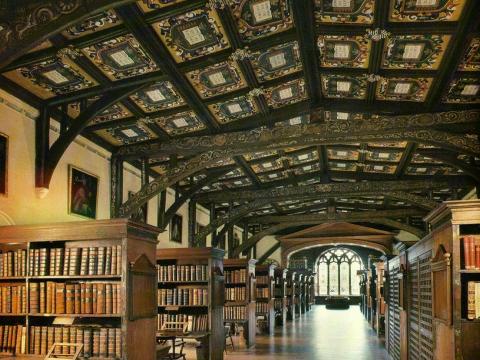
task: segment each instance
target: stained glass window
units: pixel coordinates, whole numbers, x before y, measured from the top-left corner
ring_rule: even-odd
[[[317,260],[317,288],[317,295],[360,295],[359,279],[356,272],[364,267],[359,256],[352,250],[344,248],[332,248],[323,253]]]

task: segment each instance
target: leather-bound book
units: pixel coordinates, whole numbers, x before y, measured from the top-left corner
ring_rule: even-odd
[[[54,342],[57,343],[61,343],[62,341],[62,327],[54,327]]]
[[[84,344],[84,329],[80,327],[76,329],[76,339],[75,343],[82,344]],[[80,358],[84,357],[84,349],[85,345],[84,345],[79,354],[79,356]]]
[[[66,301],[66,305],[65,310],[66,310],[66,314],[74,314],[75,293],[75,289],[74,284],[69,284],[68,282],[65,286]]]
[[[40,353],[42,354],[46,354],[48,349],[47,348],[48,339],[47,336],[48,333],[47,328],[46,326],[42,326],[41,329],[41,338]]]
[[[44,282],[40,282],[39,285],[39,312],[41,313],[45,313],[46,311],[46,283]]]
[[[74,314],[81,314],[81,288],[80,283],[76,283],[75,285],[74,283]]]
[[[70,338],[70,328],[68,327],[62,327],[62,342],[64,343],[68,343]],[[69,346],[64,345],[63,347],[62,345],[62,354],[69,354]]]
[[[52,248],[48,250],[49,255],[48,259],[49,261],[49,275],[55,275],[56,259],[56,248]]]
[[[467,319],[470,320],[474,320],[476,316],[475,295],[475,290],[476,286],[474,281],[468,281],[467,286],[467,292],[468,290],[467,297]]]
[[[108,314],[112,314],[113,312],[113,307],[112,300],[113,296],[112,291],[112,285],[111,283],[107,283],[106,285],[105,283],[105,313]]]
[[[70,248],[66,248],[64,249],[63,266],[63,275],[69,275],[70,257]]]
[[[86,283],[82,282],[81,284],[80,282],[80,314],[86,314]]]
[[[110,274],[113,275],[118,275],[117,272],[117,253],[116,246],[113,246],[112,249],[111,269]]]
[[[64,255],[65,250],[62,248],[57,248],[56,251],[55,270],[55,274],[53,275],[59,276],[63,275],[63,273]]]
[[[97,285],[96,283],[97,289],[97,304],[96,313],[99,314],[105,314],[105,306],[106,292],[106,288],[104,283],[98,283]]]
[[[70,254],[69,269],[69,273],[67,273],[71,276],[78,275],[79,273],[79,264],[80,260],[79,253],[80,248],[70,248]]]
[[[108,339],[108,349],[107,347],[108,352],[107,357],[112,358],[116,357],[115,356],[115,343],[116,345],[115,336],[115,328],[108,328],[108,335],[107,333]]]
[[[35,326],[34,329],[34,354],[39,355],[41,354],[41,327],[39,326]]]
[[[106,247],[105,262],[105,269],[104,273],[105,275],[109,275],[113,272],[111,272],[112,256],[112,247]]]
[[[96,275],[98,254],[98,249],[94,247],[90,247],[89,250],[88,272],[88,275]]]
[[[88,275],[89,257],[89,248],[87,247],[81,249],[81,256],[80,271],[80,275]]]
[[[105,247],[99,247],[98,250],[97,272],[98,275],[104,275],[105,273]]]
[[[39,313],[39,294],[38,292],[39,284],[34,282],[29,284],[30,288],[30,296],[29,303],[30,309],[29,311],[34,314]]]
[[[475,282],[475,318],[478,319],[480,318],[480,282]]]
[[[54,332],[55,328],[51,326],[49,326],[47,330],[47,335],[48,339],[47,344],[47,352],[51,348],[55,341],[55,336]]]
[[[117,245],[116,248],[116,258],[117,262],[116,275],[121,275],[122,273],[122,247],[121,245]]]
[[[75,327],[71,327],[70,330],[70,337],[69,342],[73,344],[75,344],[77,333],[77,328]],[[70,346],[69,350],[69,354],[74,354],[76,349],[75,346]]]
[[[60,314],[64,314],[66,309],[65,308],[65,283],[56,283],[56,293],[55,300],[56,306],[55,313]]]
[[[100,351],[100,329],[92,329],[93,334],[93,338],[92,355],[95,357],[99,357]]]
[[[84,332],[84,340],[83,342],[84,346],[83,350],[84,354],[84,357],[92,357],[92,345],[93,347],[92,340],[92,329],[90,328],[85,328],[83,332]]]
[[[480,239],[475,239],[475,268],[478,270],[480,270]]]
[[[108,329],[106,328],[101,328],[100,331],[99,353],[99,356],[103,358],[106,358],[108,353]]]
[[[85,295],[84,299],[85,303],[85,314],[92,314],[93,307],[92,306],[92,284],[90,283],[86,283],[85,286]]]
[[[121,328],[116,328],[115,331],[115,357],[118,359],[122,358],[122,345],[121,336],[122,332]]]
[[[52,292],[56,291],[55,290],[54,288],[55,284],[56,283],[48,282],[46,284],[46,313],[50,314],[53,313],[53,309],[52,304],[53,306],[52,297]]]
[[[97,300],[98,294],[97,285],[95,282],[93,285],[92,283],[91,298],[92,314],[96,314],[97,312]]]

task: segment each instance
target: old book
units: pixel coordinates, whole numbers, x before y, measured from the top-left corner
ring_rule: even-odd
[[[475,282],[475,301],[474,299],[475,305],[475,318],[478,319],[480,318],[480,282]]]
[[[65,306],[65,283],[56,283],[56,289],[55,304],[56,306],[55,313],[60,314],[64,314],[66,309]]]
[[[39,269],[39,276],[46,276],[47,274],[47,249],[45,248],[43,248],[39,250],[40,255],[39,264],[40,262]]]
[[[101,328],[100,331],[99,353],[99,356],[103,358],[106,358],[108,353],[108,335],[107,328]]]
[[[57,343],[61,343],[62,341],[62,327],[54,327],[54,342]],[[63,348],[62,349],[63,351]]]
[[[103,247],[99,247],[98,249],[98,253],[97,258],[98,256],[97,265],[97,274],[100,275],[104,275],[105,273],[105,248]]]
[[[48,339],[47,344],[47,351],[51,348],[55,341],[55,337],[54,332],[55,328],[51,326],[49,326],[47,330],[47,335]]]
[[[64,249],[62,248],[57,248],[56,251],[55,270],[55,274],[53,275],[59,276],[63,275],[64,257]]]
[[[63,266],[63,275],[69,275],[70,256],[70,248],[66,248],[65,250],[64,248]]]
[[[122,342],[121,338],[122,332],[121,328],[116,328],[115,331],[115,357],[118,359],[122,358]]]
[[[84,347],[83,352],[84,350],[84,356],[87,357],[92,357],[92,345],[93,347],[92,340],[92,329],[90,328],[85,328],[83,332],[84,332],[84,342],[83,340]]]
[[[108,335],[107,344],[108,344],[107,351],[107,357],[112,358],[116,357],[115,356],[115,344],[116,346],[115,337],[115,329],[113,328],[108,328],[108,330],[107,337]]]
[[[39,326],[35,326],[34,329],[34,354],[39,355],[41,354],[41,327]]]
[[[476,286],[474,281],[468,281],[467,286],[467,292],[468,290],[467,297],[467,319],[470,320],[474,320],[476,316],[475,296],[475,292]]]
[[[112,284],[108,283],[106,284],[105,285],[105,313],[108,314],[112,314],[113,312],[112,300],[113,296],[112,291]]]
[[[117,286],[116,284],[112,284],[112,313],[115,314],[119,313],[119,310],[117,306]]]
[[[122,275],[122,247],[121,245],[117,245],[116,248],[116,263],[117,261],[116,275]]]
[[[52,304],[53,306],[52,297],[52,293],[54,290],[53,285],[54,287],[54,283],[50,282],[47,282],[46,285],[46,313],[51,314],[53,311]]]
[[[92,314],[93,307],[92,304],[92,284],[90,283],[86,283],[85,286],[85,294],[84,298],[85,304],[85,314]]]
[[[46,326],[42,326],[41,329],[41,336],[40,353],[42,354],[46,354],[48,349],[47,348],[47,344],[48,340],[47,335],[48,333],[47,328]]]
[[[97,274],[96,269],[97,271],[97,263],[98,253],[97,251],[98,249],[94,247],[90,247],[89,250],[88,275],[95,275]]]
[[[56,250],[55,248],[51,248],[50,250],[49,248],[49,275],[55,275],[56,259]]]
[[[68,327],[62,327],[62,342],[64,343],[68,343],[70,338],[70,328]],[[69,354],[69,351],[70,347],[65,345],[63,346],[62,347],[62,354]]]
[[[84,340],[84,329],[80,327],[76,329],[76,339],[75,343],[84,344],[84,346],[81,351],[80,350],[79,356],[80,358],[84,357],[84,347],[85,347]]]
[[[108,246],[110,247],[106,247],[105,262],[105,274],[108,275],[112,274],[111,270],[112,258],[112,247]]]
[[[478,270],[480,270],[480,239],[475,239],[475,268]]]
[[[39,285],[39,312],[41,313],[45,313],[46,309],[46,289],[45,287],[46,283],[44,282],[40,282]]]
[[[75,288],[74,284],[68,284],[68,282],[65,286],[65,294],[66,298],[65,305],[66,314],[74,314],[75,305]]]
[[[104,283],[98,283],[97,285],[96,283],[97,289],[97,294],[96,298],[97,300],[97,304],[96,313],[99,314],[105,314],[105,308],[106,288]]]
[[[69,271],[69,275],[73,276],[79,274],[80,257],[79,256],[79,248],[71,248],[70,251],[70,258]]]
[[[69,342],[73,344],[75,344],[77,333],[77,328],[75,327],[70,327],[70,338]],[[74,354],[75,352],[75,346],[70,346],[69,350],[69,354]]]
[[[86,283],[80,283],[80,313],[82,314],[86,314]]]
[[[91,300],[92,314],[96,314],[97,312],[97,298],[98,294],[97,289],[97,285],[95,282],[93,285],[92,283],[91,294]]]
[[[100,329],[94,329],[92,330],[93,334],[93,339],[92,354],[94,357],[98,357],[100,353]]]
[[[30,283],[30,299],[29,303],[30,309],[29,311],[32,313],[39,313],[39,284],[37,283]]]
[[[81,299],[81,288],[80,283],[76,283],[75,285],[74,283],[74,314],[80,314],[81,312],[81,303],[80,305]]]
[[[89,255],[89,248],[87,247],[81,249],[81,258],[80,271],[80,275],[88,275]]]

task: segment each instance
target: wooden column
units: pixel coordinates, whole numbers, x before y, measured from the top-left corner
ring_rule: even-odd
[[[215,204],[213,201],[210,205],[210,223],[211,223],[215,220],[216,216]],[[216,237],[217,233],[216,230],[213,230],[211,234],[211,246],[213,247],[217,247],[218,245],[218,241],[216,241]]]
[[[196,219],[196,211],[197,209],[196,204],[197,204],[195,200],[191,199],[189,203],[188,212],[188,247],[199,247],[203,245],[199,244],[195,244]]]
[[[167,225],[168,224],[165,224],[166,201],[166,190],[165,190],[160,193],[159,197],[158,216],[157,223],[158,221],[158,227],[159,227],[164,230]]]
[[[40,109],[40,113],[39,117],[35,123],[35,148],[36,152],[35,165],[35,184],[36,188],[49,188],[45,181],[46,169],[46,163],[49,150],[49,134],[50,116],[48,108],[44,106]]]
[[[119,208],[123,202],[123,160],[113,155],[110,161],[111,169],[110,180],[111,184],[110,189],[110,214],[111,218],[117,217],[117,213]]]
[[[228,223],[224,225],[227,226],[228,226],[227,232],[228,244],[228,258],[231,258],[234,248],[234,238],[233,240],[234,234],[234,223],[228,224]],[[229,205],[229,213],[231,213],[233,209],[233,202],[230,202]]]

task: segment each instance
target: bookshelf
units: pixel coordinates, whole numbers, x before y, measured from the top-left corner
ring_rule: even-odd
[[[476,301],[480,300],[480,295],[473,293],[471,299],[474,311],[469,315],[469,300],[468,289],[469,283],[480,283],[480,269],[475,268],[475,256],[473,260],[473,268],[469,269],[466,265],[470,265],[465,256],[465,246],[466,238],[472,237],[474,242],[480,245],[480,200],[466,200],[464,201],[446,201],[439,207],[431,212],[425,219],[432,228],[433,248],[431,266],[432,280],[433,331],[434,337],[433,342],[436,346],[434,356],[439,359],[472,359],[477,358],[480,351],[480,323],[479,314],[475,312]],[[438,334],[443,334],[440,339]],[[429,241],[429,235],[425,241]],[[475,251],[474,247],[471,251]]]
[[[310,309],[312,299],[311,298],[311,291],[313,291],[313,278],[312,271],[308,269],[296,269],[298,285],[299,299],[299,313],[303,314],[309,311]]]
[[[306,301],[307,307],[307,312],[311,310],[315,302],[314,280],[314,273],[310,272],[307,278],[307,303]]]
[[[154,332],[155,316],[155,251],[158,233],[157,228],[123,219],[117,219],[41,225],[0,227],[0,255],[1,259],[0,287],[17,287],[8,293],[5,289],[3,295],[15,297],[0,316],[0,330],[8,326],[14,340],[0,349],[2,355],[13,355],[17,357],[44,358],[53,342],[81,343],[85,345],[80,356],[87,358],[104,358],[153,360],[155,356],[155,336]],[[69,346],[63,346],[64,355],[70,351]]]
[[[274,300],[275,322],[276,326],[285,324],[287,319],[287,310],[286,289],[287,281],[286,279],[288,271],[287,269],[279,268],[275,268],[274,275],[274,281],[275,285],[274,290]]]
[[[255,345],[256,325],[256,292],[255,265],[258,260],[252,259],[224,259],[225,285],[224,319],[225,323],[234,323],[242,325],[244,330],[243,335],[245,339],[247,348]]]
[[[384,293],[384,281],[385,265],[383,261],[380,260],[374,263],[375,271],[376,297],[376,301],[375,324],[376,324],[375,329],[378,336],[384,334],[385,328],[385,303],[383,295]]]
[[[216,248],[171,248],[169,249],[157,249],[156,258],[158,287],[157,291],[158,313],[156,330],[161,333],[166,321],[182,322],[186,324],[186,335],[191,338],[206,339],[202,345],[207,347],[210,360],[223,360],[224,334],[223,309],[225,292],[224,281],[223,263],[224,251]]]
[[[304,280],[303,282],[304,275],[301,273],[296,272],[296,282],[294,294],[294,298],[295,314],[297,317],[305,312],[304,309]]]
[[[261,330],[269,334],[273,334],[275,325],[274,293],[275,289],[275,283],[274,274],[276,265],[272,264],[267,265],[258,265],[255,267],[256,281],[256,309],[257,323],[260,329]]]
[[[297,315],[296,310],[295,302],[296,296],[295,296],[297,284],[296,281],[297,276],[295,271],[288,269],[286,280],[286,298],[287,316],[287,320],[294,320]]]

